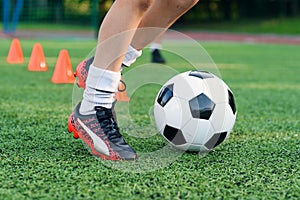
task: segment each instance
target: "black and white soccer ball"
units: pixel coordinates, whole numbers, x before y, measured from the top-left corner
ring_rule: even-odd
[[[154,106],[154,115],[156,126],[163,137],[173,146],[178,149],[188,151],[209,152],[224,141],[229,135],[235,123],[237,111],[233,93],[223,80],[211,73],[202,71],[188,71],[175,76],[162,86],[156,98]]]

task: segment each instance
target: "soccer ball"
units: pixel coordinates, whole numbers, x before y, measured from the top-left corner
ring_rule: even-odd
[[[175,76],[162,86],[156,98],[154,106],[154,117],[156,126],[163,137],[173,146],[178,149],[186,151],[209,152],[225,140],[229,135],[235,123],[237,112],[233,94],[229,87],[219,78],[211,73],[202,71],[188,71]]]

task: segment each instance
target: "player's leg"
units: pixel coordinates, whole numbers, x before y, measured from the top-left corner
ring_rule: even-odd
[[[90,148],[93,154],[104,159],[119,160],[131,160],[136,158],[136,153],[124,140],[120,133],[117,125],[113,118],[112,109],[112,105],[114,101],[114,94],[117,90],[120,79],[120,69],[122,61],[134,34],[134,31],[139,25],[143,15],[151,5],[151,0],[116,0],[102,23],[99,33],[98,43],[94,60],[89,70],[86,82],[86,89],[85,89],[82,102],[74,109],[74,114],[69,123],[69,131],[76,132],[79,136]]]
[[[144,14],[151,5],[152,0],[117,0],[112,6],[106,16],[102,23],[99,33],[98,41],[98,45],[96,51],[96,55],[93,63],[96,67],[112,71],[119,72],[123,59],[127,51],[132,39],[136,29],[140,23],[142,18]]]
[[[141,50],[157,38],[161,37],[166,30],[179,18],[185,13],[193,7],[199,0],[155,0],[152,5],[148,10],[143,17],[135,34],[131,43],[129,52],[127,53],[123,63],[126,66],[130,66],[141,54]],[[158,57],[157,62],[164,63],[164,60],[156,49],[154,56]],[[132,56],[126,56],[130,54]]]
[[[84,93],[84,97],[81,108],[81,113],[90,113],[94,111],[92,106],[99,105],[109,108],[111,107],[120,78],[120,70],[122,62],[136,30],[144,14],[151,5],[151,0],[118,0],[115,1],[105,18],[100,28],[97,47],[94,60],[89,70],[86,85],[86,89]],[[104,91],[103,94],[99,95],[99,91]]]
[[[131,45],[136,49],[142,49],[150,43],[157,37],[162,34],[179,18],[189,10],[195,5],[196,5],[199,0],[155,0],[155,1],[150,8],[145,14],[139,25],[139,29],[135,34],[132,41]],[[154,27],[148,29],[146,27]]]
[[[130,66],[141,54],[141,50],[150,43],[157,37],[161,35],[181,16],[185,13],[196,4],[200,0],[154,0],[151,7],[147,11],[143,16],[139,23],[138,30],[136,31],[125,57],[123,61],[123,65]],[[80,87],[85,87],[86,76],[85,75],[89,69],[88,65],[81,65],[76,71],[80,83]],[[119,59],[111,66],[120,68],[122,59]],[[129,33],[131,38],[132,31],[127,34],[124,34],[124,37],[128,37]],[[105,55],[113,55],[112,57],[116,56],[114,52],[111,54],[104,54]],[[114,58],[105,59],[111,62]],[[110,25],[111,23],[107,20],[106,24]],[[123,20],[118,21],[123,23]],[[104,53],[98,53],[102,55]],[[120,52],[116,53],[120,55]],[[125,14],[130,14],[129,12]],[[147,27],[152,27],[148,29]]]
[[[131,38],[132,40],[130,47],[127,42],[125,47],[129,46],[129,49],[126,49],[128,53],[117,51],[106,55],[112,56],[105,60],[112,61],[116,55],[125,55],[126,53],[125,59],[118,59],[108,66],[113,68],[113,71],[117,71],[123,63],[126,66],[130,66],[141,54],[140,50],[142,49],[150,43],[157,37],[161,35],[180,17],[195,5],[199,0],[152,0],[154,1],[149,9],[145,12],[143,16],[140,20],[137,31],[130,31],[125,34],[123,33],[121,37],[114,38],[114,42],[118,40],[129,42],[126,38],[124,41],[122,37]],[[104,23],[110,26],[112,22],[104,20]],[[143,5],[144,8],[146,8],[150,5],[148,0],[148,5]],[[134,15],[134,11],[130,13],[124,13],[130,15]],[[122,30],[122,25],[123,21],[120,21],[121,25],[120,27]],[[99,54],[103,55],[105,53],[99,51]],[[107,35],[110,36],[113,34],[108,32]],[[141,5],[146,2],[141,1]],[[122,45],[117,42],[113,44],[117,44]],[[103,39],[99,38],[99,42]],[[102,50],[106,48],[98,48]],[[124,48],[120,48],[120,50],[124,50]],[[148,30],[147,27],[152,27]],[[106,38],[104,34],[104,39]],[[126,15],[123,16],[126,18]],[[134,36],[131,35],[134,34]]]

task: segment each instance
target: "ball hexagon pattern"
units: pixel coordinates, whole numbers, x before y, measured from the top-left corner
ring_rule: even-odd
[[[175,76],[165,83],[160,90],[156,98],[154,106],[154,115],[156,126],[163,137],[173,146],[178,149],[191,151],[206,152],[210,151],[227,139],[235,123],[237,111],[233,93],[224,81],[211,73],[202,71],[188,71]]]
[[[215,103],[208,97],[203,93],[200,94],[189,101],[190,110],[193,117],[194,118],[204,119],[209,120],[210,117],[214,109],[215,105]]]

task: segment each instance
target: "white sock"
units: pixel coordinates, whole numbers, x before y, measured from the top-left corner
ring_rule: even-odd
[[[142,55],[142,50],[136,50],[135,48],[130,45],[125,56],[123,62],[123,66],[124,64],[127,68],[128,67],[136,61],[136,59]]]
[[[162,49],[162,45],[159,43],[151,43],[150,48],[152,52],[157,49],[160,50]]]
[[[101,69],[91,65],[89,70],[87,79],[86,84],[86,88],[83,95],[83,100],[82,100],[79,112],[84,115],[92,114],[96,113],[95,106],[101,106],[107,108],[111,108],[114,101],[115,92],[117,92],[119,82],[121,78],[121,72],[115,72],[108,70]]]

